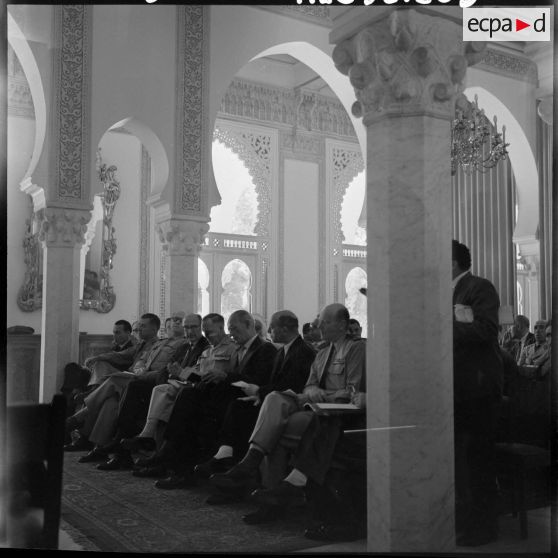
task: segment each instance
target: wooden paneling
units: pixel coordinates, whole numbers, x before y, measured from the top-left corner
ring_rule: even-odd
[[[37,334],[27,335],[16,334],[18,335],[7,335],[7,403],[23,401],[39,402],[40,365],[41,336]],[[79,359],[81,363],[89,356],[109,351],[112,341],[112,335],[80,335],[79,346]]]

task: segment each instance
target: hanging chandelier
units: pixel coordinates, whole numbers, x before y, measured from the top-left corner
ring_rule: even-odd
[[[499,161],[506,158],[508,154],[506,147],[510,144],[505,142],[505,126],[502,127],[502,133],[498,133],[496,115],[492,126],[485,115],[483,110],[478,108],[478,98],[475,94],[474,102],[470,102],[463,96],[456,105],[456,116],[451,125],[451,174],[455,175],[458,166],[461,166],[465,173],[470,174],[475,171],[486,172],[496,166]]]

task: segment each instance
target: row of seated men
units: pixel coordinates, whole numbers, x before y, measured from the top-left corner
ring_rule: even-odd
[[[504,332],[500,339],[500,347],[509,353],[516,362],[518,366],[530,366],[543,364],[550,360],[550,355],[551,321],[537,320],[534,326],[534,332],[530,332],[530,323],[528,317],[521,315],[517,315],[512,326]]]
[[[551,427],[550,423],[551,407],[551,321],[537,320],[533,328],[534,332],[530,332],[528,318],[522,315],[517,315],[511,327],[501,334],[500,345],[504,362],[504,377],[503,390],[504,400],[514,405],[508,412],[515,417],[513,425],[515,440],[542,446],[549,446]]]
[[[188,488],[207,478],[212,491],[207,503],[226,504],[249,496],[258,509],[242,518],[252,524],[276,520],[292,506],[302,505],[309,499],[316,507],[315,521],[306,531],[306,536],[316,540],[347,540],[365,536],[365,443],[343,434],[346,429],[365,427],[365,347],[360,328],[353,325],[355,336],[348,334],[350,315],[341,303],[326,306],[310,329],[314,340],[301,338],[297,316],[286,309],[272,315],[269,328],[270,342],[257,334],[253,316],[243,309],[230,314],[227,335],[223,317],[215,313],[205,315],[174,313],[168,322],[166,339],[159,339],[160,320],[155,314],[143,314],[138,324],[140,341],[127,347],[119,330],[133,329],[120,321],[114,325],[115,350],[88,358],[83,369],[74,364],[67,369],[64,391],[76,390],[70,378],[82,373],[90,385],[81,407],[66,419],[67,435],[73,432],[74,440],[65,446],[66,451],[89,451],[78,460],[83,463],[97,463],[98,470],[127,470],[137,477],[157,478],[155,487],[161,489]],[[360,501],[360,508],[348,505],[342,518],[323,515],[324,508],[332,513],[340,508],[326,487],[328,477],[341,470],[337,477],[347,482],[352,470],[361,483],[347,501]],[[322,416],[307,408],[308,403],[351,402],[359,409],[354,414]]]

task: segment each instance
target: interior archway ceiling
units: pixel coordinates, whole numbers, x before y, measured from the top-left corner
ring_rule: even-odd
[[[311,90],[319,94],[333,98],[337,98],[335,94],[324,80],[314,71],[306,65],[295,58],[287,54],[278,54],[258,58],[245,65],[235,76],[239,78],[284,88]]]

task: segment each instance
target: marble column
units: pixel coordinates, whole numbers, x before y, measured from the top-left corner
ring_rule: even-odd
[[[50,402],[53,396],[61,387],[63,380],[63,369],[68,362],[77,361],[79,356],[79,301],[81,293],[80,274],[80,255],[85,233],[91,214],[89,210],[54,207],[47,207],[38,212],[40,221],[39,238],[43,245],[42,329],[39,402]]]
[[[165,287],[167,306],[166,311],[168,316],[173,311],[183,311],[187,313],[198,313],[198,255],[205,235],[209,229],[207,222],[200,220],[172,218],[161,222],[157,226],[158,233],[164,250],[167,251],[166,283]]]
[[[451,262],[452,214],[450,163],[450,120],[455,100],[462,91],[467,65],[479,60],[481,45],[463,45],[461,25],[417,8],[382,11],[363,28],[362,17],[356,34],[344,35],[342,28],[331,35],[337,44],[332,55],[337,69],[348,76],[356,92],[353,115],[362,116],[367,132],[368,336],[367,353],[368,489],[368,552],[444,552],[455,548],[454,515],[454,487]]]

